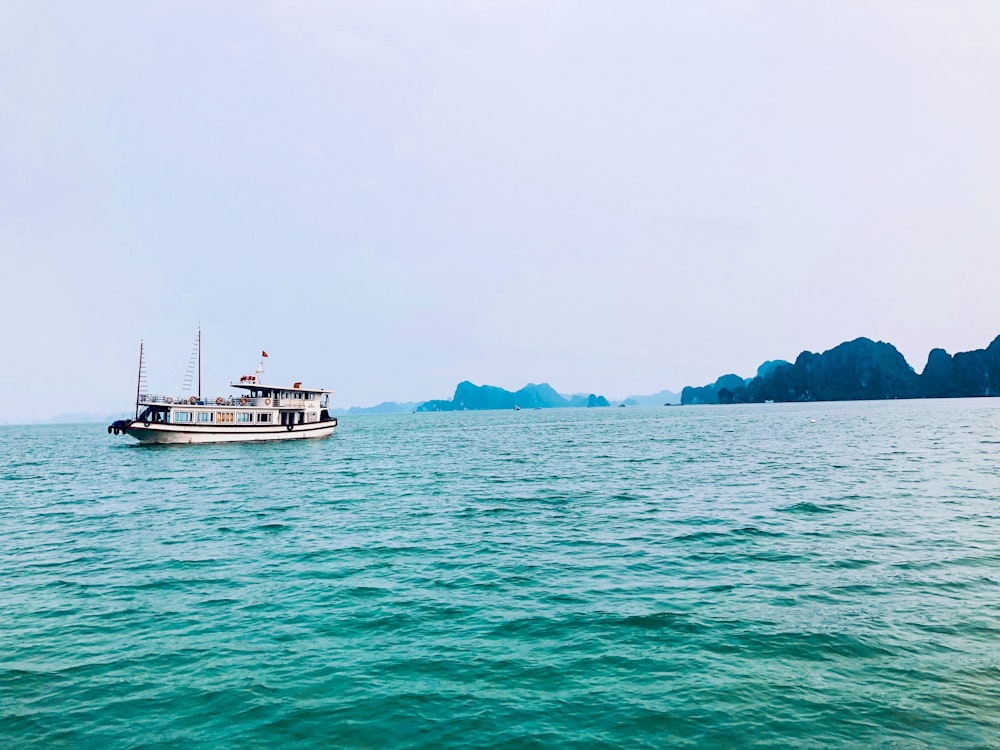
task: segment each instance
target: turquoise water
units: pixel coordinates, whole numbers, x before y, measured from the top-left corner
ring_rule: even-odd
[[[103,426],[0,427],[0,746],[60,748],[219,747],[1000,747],[1000,400],[458,413],[345,418],[333,439],[264,445],[141,447],[107,435]]]

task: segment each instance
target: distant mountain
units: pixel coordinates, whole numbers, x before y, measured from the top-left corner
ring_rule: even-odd
[[[434,400],[425,402],[417,407],[417,412],[436,412],[445,411],[530,408],[585,407],[610,406],[606,398],[593,394],[572,396],[568,398],[559,394],[547,383],[527,385],[514,393],[498,387],[487,385],[478,386],[468,381],[463,381],[457,385],[454,397],[450,400]]]
[[[695,404],[715,404],[720,403],[719,392],[731,392],[747,385],[750,382],[734,374],[728,374],[720,377],[713,383],[700,387],[687,386],[682,390],[681,403],[686,405]]]
[[[951,355],[942,349],[931,350],[923,374],[918,375],[896,348],[890,344],[861,337],[819,354],[803,351],[793,364],[779,360],[764,363],[753,379],[743,380],[735,375],[727,375],[706,386],[684,388],[680,397],[683,404],[857,400],[993,396],[1000,395],[1000,335],[987,348]]]
[[[759,377],[766,378],[776,369],[781,366],[791,366],[791,364],[785,360],[770,360],[761,364],[758,368],[756,375]]]
[[[594,394],[573,394],[563,396],[567,401],[566,406],[571,407],[591,408],[598,407],[607,407],[612,404],[603,396],[599,396]]]
[[[368,407],[360,407],[354,406],[347,409],[333,410],[331,413],[338,415],[347,415],[351,416],[366,415],[396,414],[411,413],[417,409],[421,402],[383,402],[374,406]]]
[[[631,395],[621,401],[628,406],[660,406],[666,404],[680,404],[680,395],[671,391],[663,390],[658,393],[649,395]]]
[[[131,410],[111,415],[94,413],[64,413],[45,419],[34,420],[30,424],[40,425],[47,424],[109,424],[115,420],[120,419],[124,416],[131,416]]]

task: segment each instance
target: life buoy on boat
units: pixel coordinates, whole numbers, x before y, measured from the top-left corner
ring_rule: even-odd
[[[286,425],[286,429],[287,431],[291,431],[293,429],[293,425],[294,424],[290,423]]]
[[[270,405],[271,403],[271,399],[269,398],[265,398],[264,403],[265,401],[265,405]]]
[[[223,399],[220,395],[219,397],[217,397],[215,401],[216,405],[222,405],[223,403]]]
[[[189,404],[193,405],[197,403],[197,399],[198,400],[196,396],[190,396],[189,400],[188,398]]]
[[[172,404],[173,402],[173,398],[168,396],[165,400],[167,404]]]
[[[240,405],[245,406],[246,406],[248,402],[246,397],[242,397],[240,400]]]

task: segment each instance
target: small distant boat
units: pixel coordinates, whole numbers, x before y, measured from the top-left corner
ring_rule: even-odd
[[[514,410],[519,411],[521,410],[521,407],[519,405],[515,405],[514,408]]]
[[[289,387],[265,385],[260,380],[267,352],[262,352],[260,365],[253,374],[244,375],[230,387],[243,391],[235,395],[201,398],[201,335],[199,330],[197,342],[198,362],[198,395],[180,398],[143,392],[144,377],[143,346],[140,346],[139,372],[134,419],[116,420],[108,428],[108,433],[128,435],[143,443],[201,443],[266,441],[328,437],[337,426],[337,418],[329,415],[329,397],[333,390],[303,388],[300,381]]]

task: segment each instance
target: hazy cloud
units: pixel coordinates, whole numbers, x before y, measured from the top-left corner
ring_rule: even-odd
[[[0,244],[4,265],[0,313],[10,323],[0,377],[0,421],[32,419],[54,393],[105,412],[128,407],[138,340],[147,340],[164,391],[182,374],[198,320],[206,333],[206,379],[222,387],[265,347],[275,378],[323,382],[347,405],[446,396],[464,378],[511,387],[546,380],[563,391],[597,391],[616,397],[706,382],[727,371],[750,375],[761,362],[865,335],[894,342],[918,369],[933,345],[958,350],[982,347],[1000,332],[1000,256],[993,245],[1000,234],[1000,7],[995,4],[728,2],[602,4],[557,2],[337,3],[9,6],[0,27]],[[70,363],[84,363],[69,382],[56,376]]]

